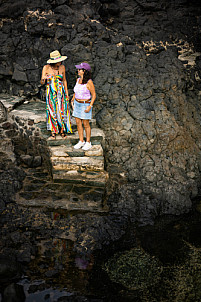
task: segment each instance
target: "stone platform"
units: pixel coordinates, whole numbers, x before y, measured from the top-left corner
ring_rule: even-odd
[[[46,140],[49,150],[51,166],[51,174],[43,167],[33,168],[26,169],[26,176],[23,187],[16,197],[18,203],[23,206],[41,207],[43,208],[67,210],[71,212],[90,212],[103,213],[109,211],[104,201],[105,185],[108,178],[108,174],[104,169],[104,156],[103,149],[105,137],[103,131],[97,127],[95,118],[90,121],[92,131],[91,136],[92,148],[87,151],[73,149],[73,145],[77,143],[79,139],[78,133],[76,127],[75,119],[71,117],[72,126],[74,133],[69,135],[65,139],[58,135],[55,140],[50,138],[50,132],[46,130],[46,103],[40,100],[27,100],[24,98],[9,96],[0,93],[0,100],[10,113],[21,120],[27,121],[31,121],[33,125],[39,129],[40,136]]]

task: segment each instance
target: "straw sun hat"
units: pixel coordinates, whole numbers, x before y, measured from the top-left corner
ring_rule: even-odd
[[[61,56],[60,52],[57,50],[54,51],[50,53],[50,59],[46,62],[49,63],[57,63],[65,60],[66,58],[67,60],[67,56]]]

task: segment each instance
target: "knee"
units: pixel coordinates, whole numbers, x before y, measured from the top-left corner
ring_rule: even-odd
[[[77,118],[76,117],[76,122],[77,126],[82,126],[82,120]]]
[[[90,125],[88,120],[83,120],[84,127],[86,128],[90,128]]]

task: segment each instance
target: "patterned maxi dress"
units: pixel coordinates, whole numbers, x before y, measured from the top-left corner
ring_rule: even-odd
[[[49,130],[54,133],[58,134],[59,130],[63,130],[64,133],[72,133],[71,121],[70,120],[69,102],[68,102],[63,83],[63,75],[58,75],[54,76],[50,75],[47,80],[46,93],[46,103],[47,125],[47,130]]]

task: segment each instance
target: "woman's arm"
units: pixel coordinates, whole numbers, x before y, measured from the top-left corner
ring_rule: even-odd
[[[65,67],[66,66],[62,65],[62,69],[63,79],[64,88],[67,96],[68,101],[69,99],[67,84],[66,76]]]
[[[86,86],[89,91],[90,91],[91,95],[91,102],[90,104],[85,111],[85,112],[89,112],[93,106],[94,102],[96,98],[96,96],[95,87],[92,80],[89,80]]]
[[[42,70],[42,74],[40,83],[43,85],[45,84],[45,80],[47,79],[47,74],[46,76],[47,72],[47,65],[45,65]]]
[[[75,93],[74,93],[72,98],[71,101],[72,108],[74,109],[74,105]]]

